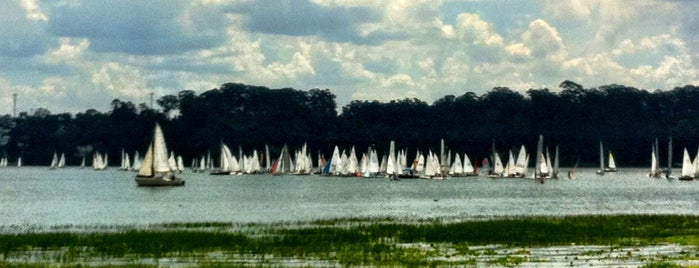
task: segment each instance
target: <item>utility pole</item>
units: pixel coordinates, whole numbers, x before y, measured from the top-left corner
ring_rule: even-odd
[[[13,93],[13,118],[16,118],[16,110],[17,94],[15,93]]]

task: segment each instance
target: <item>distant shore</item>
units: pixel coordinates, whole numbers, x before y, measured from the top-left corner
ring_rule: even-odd
[[[260,266],[387,266],[472,265],[483,264],[508,266],[531,262],[547,262],[551,265],[564,261],[573,264],[583,261],[592,266],[619,262],[636,265],[699,265],[699,215],[590,215],[553,217],[543,216],[500,217],[458,221],[453,219],[409,220],[387,218],[367,219],[337,219],[306,222],[291,222],[248,224],[217,222],[191,223],[171,223],[141,226],[73,226],[69,225],[35,228],[6,226],[1,229],[0,240],[1,266],[35,267],[47,265],[70,266],[76,265],[140,267],[182,265],[191,266],[208,266],[214,263],[225,266],[251,265]]]

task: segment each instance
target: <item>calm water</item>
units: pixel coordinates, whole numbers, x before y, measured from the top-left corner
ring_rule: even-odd
[[[114,225],[201,221],[252,222],[303,221],[316,219],[358,217],[435,218],[467,218],[508,215],[554,215],[634,213],[699,214],[699,182],[685,182],[646,178],[646,169],[629,169],[599,177],[592,170],[580,170],[575,180],[549,180],[543,186],[529,179],[454,178],[447,180],[404,180],[395,182],[384,179],[366,179],[313,176],[213,176],[206,174],[185,172],[186,186],[167,188],[137,188],[134,179],[135,173],[115,170],[97,171],[73,168],[50,170],[44,167],[0,168],[0,226],[17,225],[31,225],[48,226],[69,224],[78,225]]]

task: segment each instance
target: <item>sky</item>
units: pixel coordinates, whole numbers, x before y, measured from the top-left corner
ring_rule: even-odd
[[[130,0],[108,1],[80,0],[9,0],[0,2],[0,114],[12,114],[12,94],[17,94],[17,112],[44,108],[54,113],[76,113],[91,109],[107,112],[113,99],[149,104],[151,92],[157,98],[187,90],[200,93],[229,82],[263,86],[271,88],[330,89],[337,97],[338,109],[353,100],[388,100],[417,98],[430,103],[446,95],[461,95],[470,91],[481,95],[500,85],[522,93],[530,89],[548,88],[555,92],[562,81],[570,80],[589,88],[617,84],[650,90],[670,90],[678,86],[699,84],[699,1],[665,0],[616,1],[610,0],[531,1],[509,0],[386,0]]]

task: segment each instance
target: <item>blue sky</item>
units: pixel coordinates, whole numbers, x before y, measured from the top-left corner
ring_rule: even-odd
[[[622,84],[648,90],[667,90],[688,84],[699,85],[699,18],[699,1],[660,0],[614,1],[599,0],[543,1],[498,0],[492,1],[406,0],[384,1],[362,0],[129,0],[111,1],[73,0],[7,0],[0,5],[0,114],[11,113],[12,93],[18,93],[18,111],[27,111],[41,107],[55,113],[84,111],[91,108],[107,112],[112,99],[144,104],[152,91],[158,97],[187,89],[202,92],[228,82],[246,83],[274,88],[291,87],[298,89],[328,88],[335,94],[340,107],[355,99],[384,101],[414,97],[431,102],[447,94],[460,95],[470,90],[480,95],[497,86],[506,86],[521,92],[534,88],[548,88],[555,91],[562,80],[572,80],[588,88],[611,84]]]

